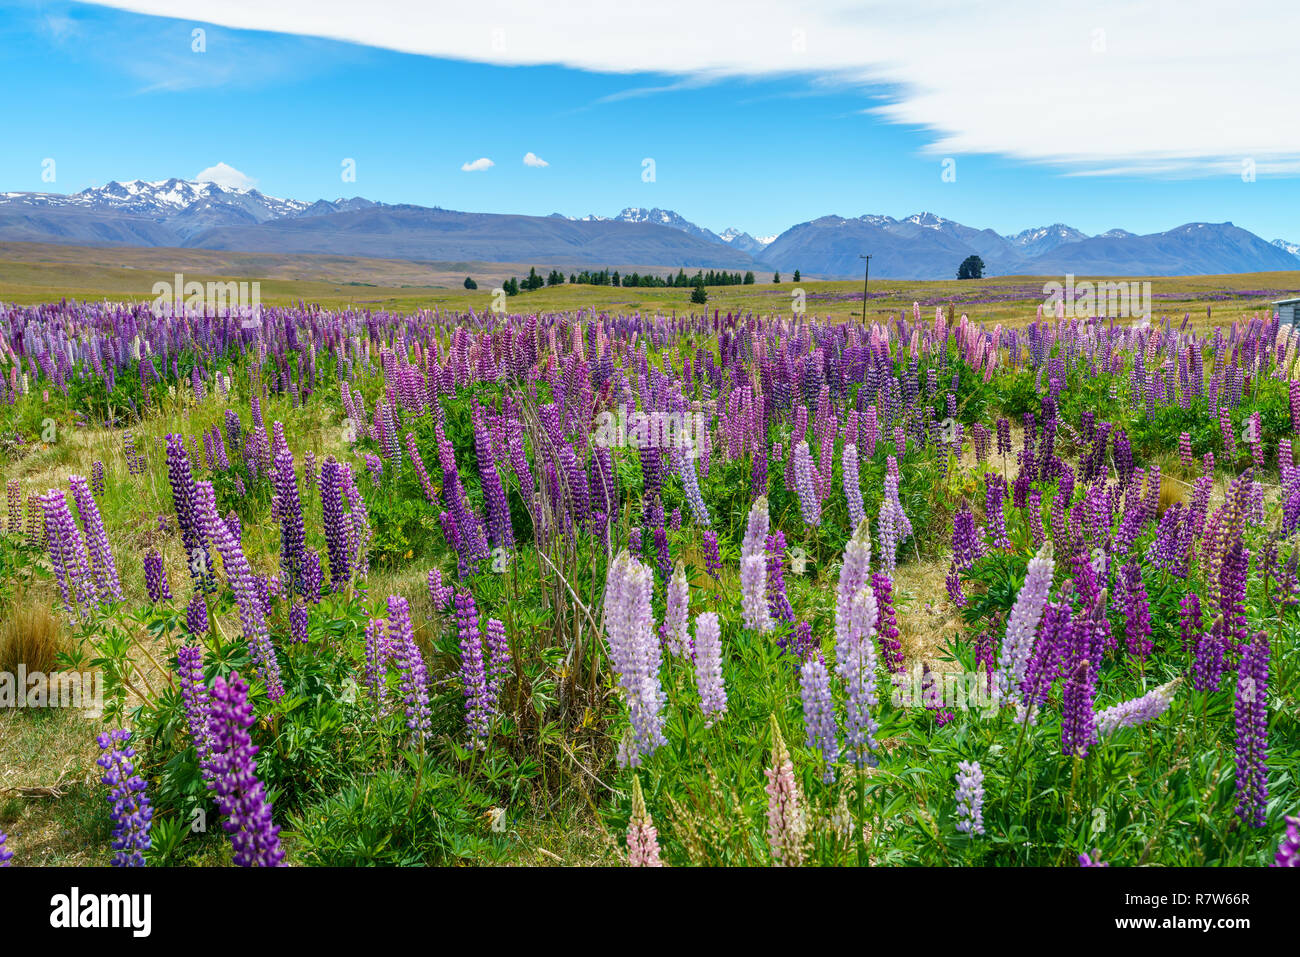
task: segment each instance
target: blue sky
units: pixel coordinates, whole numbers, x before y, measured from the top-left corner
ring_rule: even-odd
[[[898,21],[873,49],[935,46],[934,65],[899,64],[837,48],[839,32],[812,17],[806,40],[827,39],[819,55],[764,69],[760,35],[730,38],[747,49],[730,56],[728,26],[705,26],[717,42],[702,47],[686,23],[566,41],[572,30],[539,39],[520,11],[495,5],[491,18],[464,28],[484,43],[435,39],[447,32],[376,34],[353,30],[364,43],[310,35],[330,31],[289,10],[302,34],[230,28],[212,19],[259,25],[258,14],[178,1],[209,19],[171,19],[86,4],[0,2],[0,79],[6,92],[0,189],[70,192],[116,179],[186,177],[222,162],[240,171],[268,194],[309,200],[349,195],[475,211],[612,215],[625,206],[664,206],[716,231],[731,225],[762,237],[820,215],[907,214],[924,210],[1004,233],[1061,220],[1093,234],[1115,226],[1148,233],[1192,221],[1232,221],[1268,239],[1300,240],[1300,145],[1291,143],[1300,99],[1291,66],[1289,89],[1259,91],[1267,72],[1224,95],[1266,99],[1258,108],[1224,109],[1200,90],[1173,96],[1154,71],[1188,58],[1122,58],[1129,27],[1113,26],[1097,78],[1133,70],[1128,88],[1102,89],[1087,75],[1053,84],[1024,75],[1036,69],[985,52],[968,88],[943,51],[963,30]],[[1096,28],[1079,19],[1077,44],[1098,59]],[[1269,51],[1252,48],[1247,23],[1240,56],[1263,64]],[[356,160],[356,183],[341,181],[341,163]],[[41,181],[44,159],[56,160],[56,182]],[[193,29],[205,29],[206,52],[192,51]],[[461,165],[486,157],[491,168],[465,173]],[[655,181],[642,181],[643,159],[655,160]],[[987,52],[997,33],[967,40]],[[1246,160],[1257,164],[1253,183],[1240,175]],[[941,177],[947,159],[955,161],[955,182]],[[1219,63],[1188,71],[1188,85]],[[529,151],[548,165],[524,165]]]

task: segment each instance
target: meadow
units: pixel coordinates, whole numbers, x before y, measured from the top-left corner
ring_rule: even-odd
[[[1036,279],[882,284],[863,321],[860,284],[806,282],[808,315],[789,316],[789,284],[721,288],[695,313],[681,290],[557,287],[520,295],[493,314],[486,291],[380,288],[367,304],[323,289],[266,297],[258,315],[156,316],[107,263],[84,281],[120,301],[54,301],[30,262],[5,273],[0,310],[0,454],[7,504],[0,541],[0,673],[94,673],[103,683],[99,708],[0,707],[0,855],[15,865],[428,865],[471,864],[1252,866],[1297,863],[1300,480],[1293,447],[1300,424],[1300,331],[1282,327],[1265,303],[1296,284],[1295,274],[1173,279],[1151,322],[1036,314]]]

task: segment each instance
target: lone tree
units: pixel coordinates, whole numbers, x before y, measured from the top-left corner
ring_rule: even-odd
[[[800,272],[797,268],[793,274],[793,281],[797,282],[801,281],[801,276]]]
[[[779,271],[774,273],[773,279],[773,283],[780,284],[781,280]]]
[[[957,279],[981,279],[984,268],[984,264],[981,258],[977,255],[970,255],[960,265],[957,275]]]
[[[708,300],[708,296],[702,277],[697,277],[693,284],[690,298],[690,302],[696,304],[705,304]]]
[[[470,277],[466,277],[464,281],[464,288],[468,290],[473,290],[478,288],[476,282]]]

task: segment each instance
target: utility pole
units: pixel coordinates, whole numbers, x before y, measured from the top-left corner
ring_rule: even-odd
[[[863,307],[863,319],[865,324],[867,317],[867,294],[869,271],[869,261],[872,255],[860,255],[859,258],[864,260],[864,284]]]

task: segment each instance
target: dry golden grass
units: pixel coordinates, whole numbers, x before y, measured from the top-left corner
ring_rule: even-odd
[[[26,592],[16,595],[12,605],[2,610],[4,620],[0,623],[0,671],[16,672],[20,664],[25,666],[28,672],[50,672],[56,670],[57,654],[66,647],[63,630],[46,601]]]

